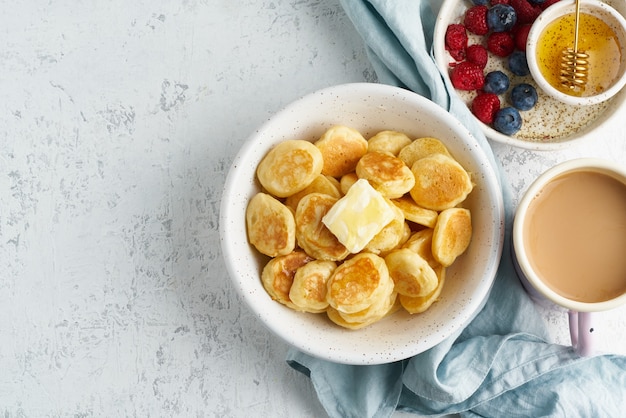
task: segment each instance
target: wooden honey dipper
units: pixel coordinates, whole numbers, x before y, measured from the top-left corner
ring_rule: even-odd
[[[574,43],[573,48],[566,48],[562,51],[560,79],[562,85],[573,90],[577,88],[584,88],[587,82],[589,60],[589,54],[578,50],[579,19],[580,17],[580,0],[576,0],[574,36]]]

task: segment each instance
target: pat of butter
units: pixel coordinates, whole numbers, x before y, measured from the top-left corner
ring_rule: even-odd
[[[361,178],[351,186],[345,196],[337,201],[323,218],[322,222],[351,253],[357,253],[363,249],[375,235],[394,219],[395,213],[383,196],[371,186],[367,180]]]

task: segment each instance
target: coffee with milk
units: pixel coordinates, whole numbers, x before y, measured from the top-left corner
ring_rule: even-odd
[[[626,293],[626,185],[609,175],[597,172],[584,170],[565,173],[554,178],[538,192],[529,204],[523,227],[524,245],[529,263],[542,281],[555,292],[568,299],[588,303],[607,301]]]

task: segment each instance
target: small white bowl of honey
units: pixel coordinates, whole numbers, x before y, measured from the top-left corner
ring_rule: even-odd
[[[586,79],[582,86],[573,88],[560,80],[563,50],[574,46],[575,18],[576,5],[574,0],[563,0],[547,8],[534,22],[528,36],[526,53],[530,72],[538,86],[547,94],[564,103],[571,105],[592,105],[608,100],[620,91],[626,83],[626,19],[617,11],[605,3],[595,0],[581,0],[579,12],[577,50],[588,55],[585,65]]]

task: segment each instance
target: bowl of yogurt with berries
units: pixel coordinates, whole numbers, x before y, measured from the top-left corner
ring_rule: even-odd
[[[559,2],[573,2],[573,0],[443,0],[435,26],[433,47],[436,64],[450,88],[466,104],[476,118],[487,138],[493,141],[531,150],[555,150],[570,146],[574,142],[591,137],[590,133],[614,114],[626,98],[626,88],[608,100],[587,106],[573,105],[557,100],[538,85],[530,71],[526,54],[528,35],[534,22],[551,6]],[[607,0],[621,15],[626,15],[626,2],[618,0]]]

